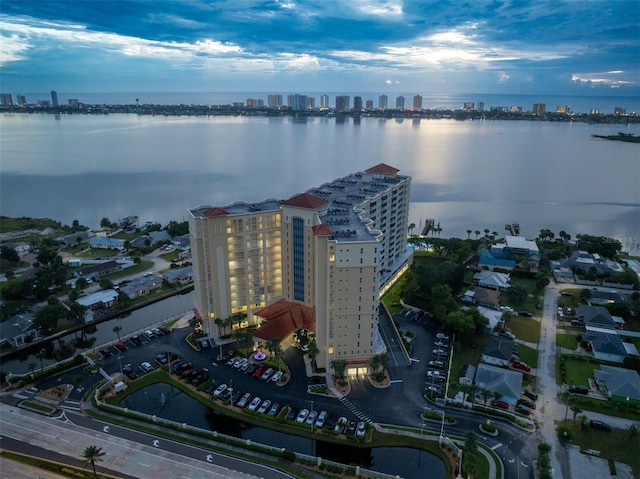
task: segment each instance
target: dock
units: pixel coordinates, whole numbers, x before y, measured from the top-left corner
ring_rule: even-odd
[[[518,222],[512,222],[514,223],[505,224],[505,230],[509,231],[512,236],[518,236],[520,233],[520,226]]]

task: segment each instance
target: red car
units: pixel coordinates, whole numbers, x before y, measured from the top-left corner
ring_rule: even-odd
[[[492,401],[491,402],[491,406],[494,407],[503,409],[508,410],[509,406],[506,402],[498,400],[494,400]]]
[[[252,376],[253,376],[253,378],[259,379],[264,371],[265,371],[266,367],[265,365],[261,365],[255,370]]]
[[[531,367],[527,364],[523,362],[516,361],[512,363],[512,366],[517,369],[527,372],[529,372],[531,371]]]

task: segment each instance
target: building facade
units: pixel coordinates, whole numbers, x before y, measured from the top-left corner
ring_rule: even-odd
[[[404,96],[399,96],[397,97],[396,98],[396,109],[403,110],[405,109],[405,100]]]
[[[423,107],[423,99],[421,95],[415,95],[413,98],[413,109],[416,110],[421,110]]]
[[[331,360],[347,360],[347,373],[365,374],[371,357],[386,350],[378,330],[379,295],[410,265],[412,257],[406,241],[409,209],[410,177],[399,175],[397,169],[381,163],[370,169],[343,177],[283,201],[272,199],[252,204],[241,202],[222,207],[201,206],[189,211],[189,217],[196,307],[208,335],[218,337],[221,332],[220,322],[239,312],[248,315],[240,327],[251,327],[256,342],[277,338],[284,341],[303,325],[296,320],[305,315],[304,329],[313,329],[319,353],[316,359],[319,366],[331,369]]]

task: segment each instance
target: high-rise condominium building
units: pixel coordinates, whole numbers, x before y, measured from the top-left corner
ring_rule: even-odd
[[[373,100],[367,100],[365,104],[365,109],[369,111],[373,110]]]
[[[380,95],[379,98],[379,108],[380,110],[384,110],[387,109],[388,105],[388,99],[387,95]]]
[[[405,100],[404,96],[399,96],[397,97],[396,98],[396,109],[404,110],[405,106]]]
[[[268,107],[273,108],[278,108],[282,106],[283,104],[283,98],[281,94],[269,94],[268,97]]]
[[[477,111],[480,112],[484,112],[485,108],[485,106],[484,102],[480,101],[481,102],[477,102]]]
[[[348,374],[366,374],[370,358],[386,349],[377,328],[379,296],[411,263],[412,256],[406,241],[409,208],[410,177],[399,175],[398,170],[385,164],[380,164],[365,171],[351,174],[284,200],[269,199],[258,203],[236,202],[226,206],[201,206],[188,211],[193,262],[196,309],[202,319],[205,332],[216,338],[229,332],[231,328],[250,327],[254,341],[258,343],[277,338],[284,348],[291,344],[296,330],[305,329],[314,333],[319,353],[316,359],[319,365],[330,370],[333,359],[346,360]],[[231,324],[227,319],[239,313],[247,316]]]
[[[474,102],[465,102],[463,106],[463,109],[466,111],[473,111],[474,109]]]
[[[413,109],[416,110],[421,110],[422,108],[423,103],[423,99],[421,95],[415,95],[413,98]]]
[[[354,104],[353,109],[356,110],[360,111],[363,109],[363,105],[362,98],[361,96],[354,96]]]
[[[324,94],[326,95],[321,95],[320,100],[320,107],[323,108],[329,108],[329,95],[328,95]]]
[[[58,95],[56,91],[51,91],[51,102],[54,107],[58,107],[59,106]]]
[[[533,106],[532,113],[537,115],[544,114],[546,111],[546,104],[542,103],[535,103],[537,104],[533,104]]]
[[[307,96],[307,108],[310,109],[315,109],[315,97],[309,96]]]
[[[22,95],[18,95],[16,96],[17,100],[17,104],[20,105],[27,105],[26,96]]]
[[[302,111],[306,110],[307,106],[307,95],[292,94],[288,96],[288,106],[294,111]]]
[[[13,105],[13,101],[12,96],[11,94],[3,93],[1,94],[0,95],[0,101],[2,106],[9,106]]]
[[[341,96],[336,96],[336,99],[335,110],[339,112],[349,110],[350,106],[350,97],[347,95],[339,95]]]

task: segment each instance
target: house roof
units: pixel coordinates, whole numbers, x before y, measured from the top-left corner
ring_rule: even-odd
[[[517,353],[517,349],[513,345],[513,341],[503,341],[493,336],[490,337],[486,346],[482,352],[482,355],[493,357],[498,359],[505,360],[509,361],[512,357],[514,353]]]
[[[615,323],[609,312],[606,308],[598,306],[585,306],[583,305],[576,308],[576,313],[577,317],[583,320],[587,326],[606,326],[615,327]]]
[[[302,304],[282,299],[256,312],[255,314],[265,319],[266,323],[259,327],[253,334],[254,337],[265,341],[276,338],[282,340],[294,332],[300,329],[305,329],[315,331],[315,309]]]
[[[229,214],[225,209],[218,207],[213,207],[203,212],[204,217],[224,216]]]
[[[307,193],[303,193],[294,196],[282,202],[282,205],[315,210],[329,203],[328,201],[317,197]]]
[[[115,300],[118,296],[118,294],[115,290],[111,289],[105,289],[97,292],[77,299],[76,302],[81,305],[89,307],[95,304],[102,303],[108,303]]]
[[[508,288],[510,285],[510,278],[508,274],[491,271],[484,270],[474,274],[473,279],[483,285],[487,285],[491,287],[504,288]]]
[[[606,383],[607,388],[612,396],[627,397],[640,400],[640,377],[637,371],[628,369],[605,365],[601,365],[599,370],[594,370],[594,376],[598,381]]]
[[[192,265],[181,268],[176,268],[167,270],[163,272],[163,278],[169,281],[177,279],[192,278],[193,276],[193,270]]]
[[[316,225],[312,227],[313,234],[317,236],[329,236],[333,235],[333,232],[332,232],[330,227],[324,224],[319,224],[321,225]]]
[[[111,260],[102,263],[91,265],[76,271],[77,274],[81,276],[87,276],[95,273],[99,273],[113,270],[121,268],[115,260]]]
[[[521,372],[497,367],[483,363],[480,363],[477,368],[475,380],[476,385],[484,389],[494,392],[500,392],[502,395],[502,400],[510,404],[515,404],[521,393],[523,376]]]
[[[393,167],[384,163],[381,163],[364,171],[368,173],[390,175],[395,176],[400,170]]]
[[[477,287],[473,290],[475,291],[474,298],[476,301],[494,305],[499,307],[500,301],[500,292],[481,287]]]
[[[621,339],[617,333],[594,331],[588,331],[583,335],[583,339],[591,342],[594,351],[605,354],[611,354],[623,356],[628,355]]]

